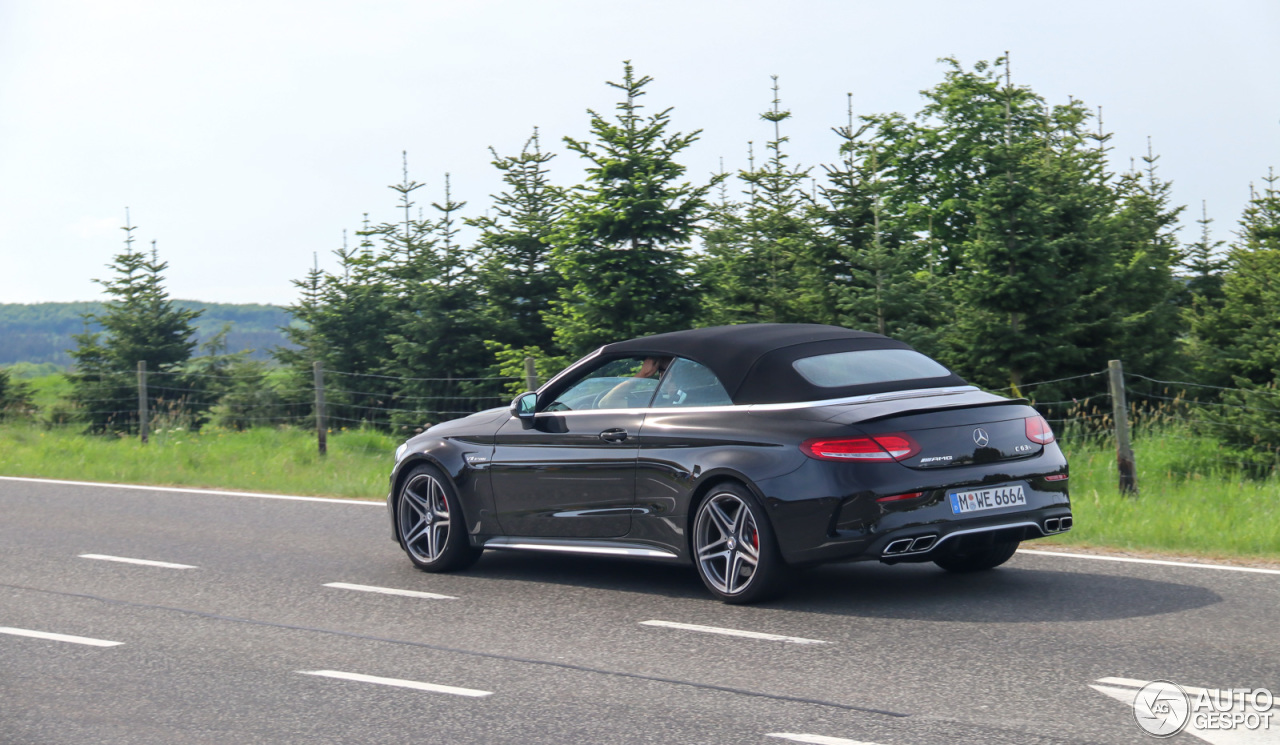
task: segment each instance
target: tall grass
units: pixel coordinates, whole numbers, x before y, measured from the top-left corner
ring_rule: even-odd
[[[1133,441],[1138,491],[1136,495],[1120,494],[1115,446],[1110,437],[1069,430],[1062,444],[1070,464],[1070,490],[1075,520],[1073,530],[1064,535],[1036,542],[1190,554],[1202,556],[1280,558],[1280,475],[1275,462],[1266,463],[1255,453],[1244,453],[1196,431],[1186,424],[1158,413],[1139,418]]]

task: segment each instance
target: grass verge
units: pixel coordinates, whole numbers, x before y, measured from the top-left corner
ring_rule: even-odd
[[[1109,441],[1084,441],[1064,446],[1071,468],[1070,488],[1075,526],[1066,535],[1034,541],[1034,548],[1048,548],[1053,545],[1105,548],[1124,551],[1153,552],[1211,558],[1256,558],[1280,561],[1280,475],[1252,476],[1228,463],[1232,454],[1210,438],[1197,437],[1176,426],[1143,431],[1134,441],[1138,495],[1124,497],[1119,490],[1115,450]]]
[[[1280,560],[1280,476],[1252,477],[1229,465],[1218,443],[1173,427],[1147,429],[1134,440],[1140,495],[1124,498],[1118,490],[1114,450],[1104,440],[1070,439],[1064,445],[1071,464],[1071,490],[1076,527],[1063,536],[1034,541],[1033,548],[1087,547],[1211,558]],[[0,427],[0,475],[211,488],[370,499],[384,498],[392,454],[398,442],[394,437],[369,430],[339,431],[330,435],[328,457],[317,456],[313,432],[294,429],[257,429],[248,431],[156,432],[146,447],[134,439],[82,435],[65,428],[45,429],[34,425],[8,424]]]
[[[134,438],[89,436],[60,428],[48,429],[27,425],[10,424],[0,427],[0,475],[172,486],[186,486],[305,495],[377,499],[385,498],[388,477],[397,440],[386,434],[363,430],[333,432],[328,439],[328,456],[318,456],[314,433],[293,429],[256,429],[243,432],[208,430],[198,433],[182,431],[152,433],[150,444],[142,445]]]

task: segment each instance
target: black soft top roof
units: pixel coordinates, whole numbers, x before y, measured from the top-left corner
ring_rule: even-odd
[[[791,364],[797,359],[829,353],[873,349],[913,349],[908,344],[878,334],[819,324],[743,324],[731,326],[710,327],[654,335],[606,345],[600,350],[603,358],[640,355],[685,357],[708,367],[719,379],[735,404],[776,403],[821,400],[909,389],[964,385],[965,381],[954,374],[942,377],[831,388],[815,386],[798,373]]]

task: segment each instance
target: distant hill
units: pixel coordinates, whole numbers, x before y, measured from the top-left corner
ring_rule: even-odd
[[[46,362],[68,367],[72,361],[67,351],[75,346],[72,336],[86,330],[82,314],[102,312],[103,302],[74,302],[68,303],[0,304],[0,366],[21,362],[42,363]],[[175,299],[175,304],[183,308],[203,310],[203,314],[195,321],[198,341],[202,343],[214,335],[228,322],[232,325],[227,337],[229,351],[254,350],[252,358],[269,359],[268,350],[278,346],[289,346],[279,328],[290,324],[292,319],[284,307],[255,304],[219,304]]]

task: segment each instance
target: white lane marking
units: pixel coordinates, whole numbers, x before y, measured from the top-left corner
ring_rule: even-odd
[[[1275,742],[1275,733],[1271,728],[1251,730],[1245,728],[1227,729],[1205,729],[1198,726],[1197,717],[1191,716],[1183,732],[1215,745],[1262,745]],[[1089,684],[1090,688],[1132,708],[1138,691],[1152,681],[1114,677],[1103,677],[1094,682],[1110,685]],[[1209,693],[1210,689],[1179,684],[1179,687],[1192,696]],[[1231,711],[1244,713],[1245,702],[1237,697]]]
[[[146,485],[75,481],[22,477],[0,476],[0,480],[65,485],[142,490],[188,494],[244,497],[293,501],[300,501],[358,505],[386,506],[384,500],[375,501],[299,496],[246,492],[150,486]]]
[[[789,733],[767,733],[766,736],[776,738],[802,743],[808,743],[814,745],[878,745],[875,743],[811,734]]]
[[[177,569],[193,569],[198,567],[190,565],[150,560],[95,554],[83,554],[78,556],[80,558],[109,561],[155,567]]]
[[[641,621],[639,625],[653,626],[717,634],[762,640],[777,641],[799,644],[829,644],[827,641],[740,630],[699,625],[658,620]]]
[[[311,675],[391,686],[477,698],[491,696],[492,692],[473,689],[462,688],[408,680],[372,676],[354,673],[326,670],[317,671],[296,671],[301,674]]]
[[[1136,558],[1089,554],[1058,552],[1035,549],[1020,549],[1017,553],[1070,558],[1119,562],[1206,569],[1212,569],[1263,574],[1280,575],[1280,570],[1199,563]]]
[[[1136,690],[1145,686],[1152,681],[1134,679],[1113,677],[1106,677],[1096,680],[1097,683],[1127,687]],[[1207,689],[1192,686],[1180,685],[1181,688],[1189,693],[1196,694],[1205,693]]]
[[[374,593],[411,597],[427,599],[458,599],[454,596],[425,592],[345,583],[335,582],[322,585],[327,587]]]
[[[9,627],[0,627],[0,633],[19,636],[102,647],[122,646],[123,642],[110,641],[85,637],[21,629]]]

